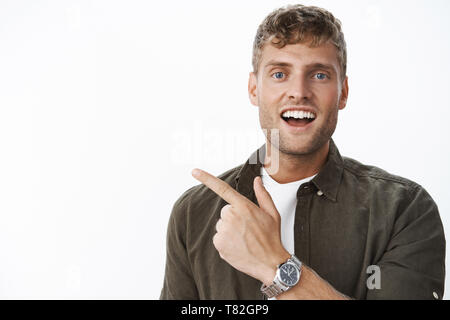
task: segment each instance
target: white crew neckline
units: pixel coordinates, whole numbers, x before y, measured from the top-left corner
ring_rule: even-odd
[[[264,166],[262,166],[262,175],[264,175],[267,179],[264,181],[267,182],[274,186],[282,186],[287,188],[291,186],[298,186],[305,182],[307,182],[313,179],[317,174],[317,173],[309,177],[307,177],[303,179],[287,183],[280,183],[273,179],[266,170]]]

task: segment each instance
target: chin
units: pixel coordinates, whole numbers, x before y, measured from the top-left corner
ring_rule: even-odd
[[[312,149],[308,148],[304,147],[306,148],[281,148],[279,149],[280,153],[281,153],[294,156],[301,156],[310,154],[314,151]]]
[[[281,139],[279,148],[277,148],[279,152],[290,155],[297,156],[304,155],[308,155],[316,152],[327,142],[318,141],[321,139],[308,139],[308,141],[284,141]]]

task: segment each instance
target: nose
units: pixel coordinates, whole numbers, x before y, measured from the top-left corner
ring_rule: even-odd
[[[312,93],[309,82],[307,80],[303,75],[298,75],[300,76],[292,77],[290,80],[288,89],[287,93],[290,101],[294,102],[295,103],[300,103],[311,98]]]

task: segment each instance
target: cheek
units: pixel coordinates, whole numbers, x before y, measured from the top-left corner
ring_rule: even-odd
[[[328,113],[328,112],[332,111],[338,106],[339,98],[339,92],[336,87],[333,87],[329,88],[325,88],[316,93],[316,96],[318,100],[319,105],[323,111]]]
[[[283,95],[284,90],[283,85],[279,83],[277,84],[271,83],[270,81],[266,81],[262,80],[260,83],[259,92],[261,93],[259,98],[269,104],[280,99]]]
[[[260,116],[264,116],[266,118],[273,118],[276,116],[279,109],[279,99],[275,92],[265,87],[266,88],[262,88],[261,93],[258,97],[258,103],[260,110]]]
[[[260,123],[263,128],[267,128],[271,126],[273,122],[271,116],[270,110],[263,104],[260,103],[259,106],[259,117]]]

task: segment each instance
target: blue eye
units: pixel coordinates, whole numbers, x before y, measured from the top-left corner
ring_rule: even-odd
[[[318,73],[314,75],[316,76],[315,77],[319,80],[323,80],[327,78],[327,75],[323,73]]]
[[[284,73],[282,72],[277,72],[273,74],[272,77],[275,77],[277,79],[282,79],[284,77]]]

